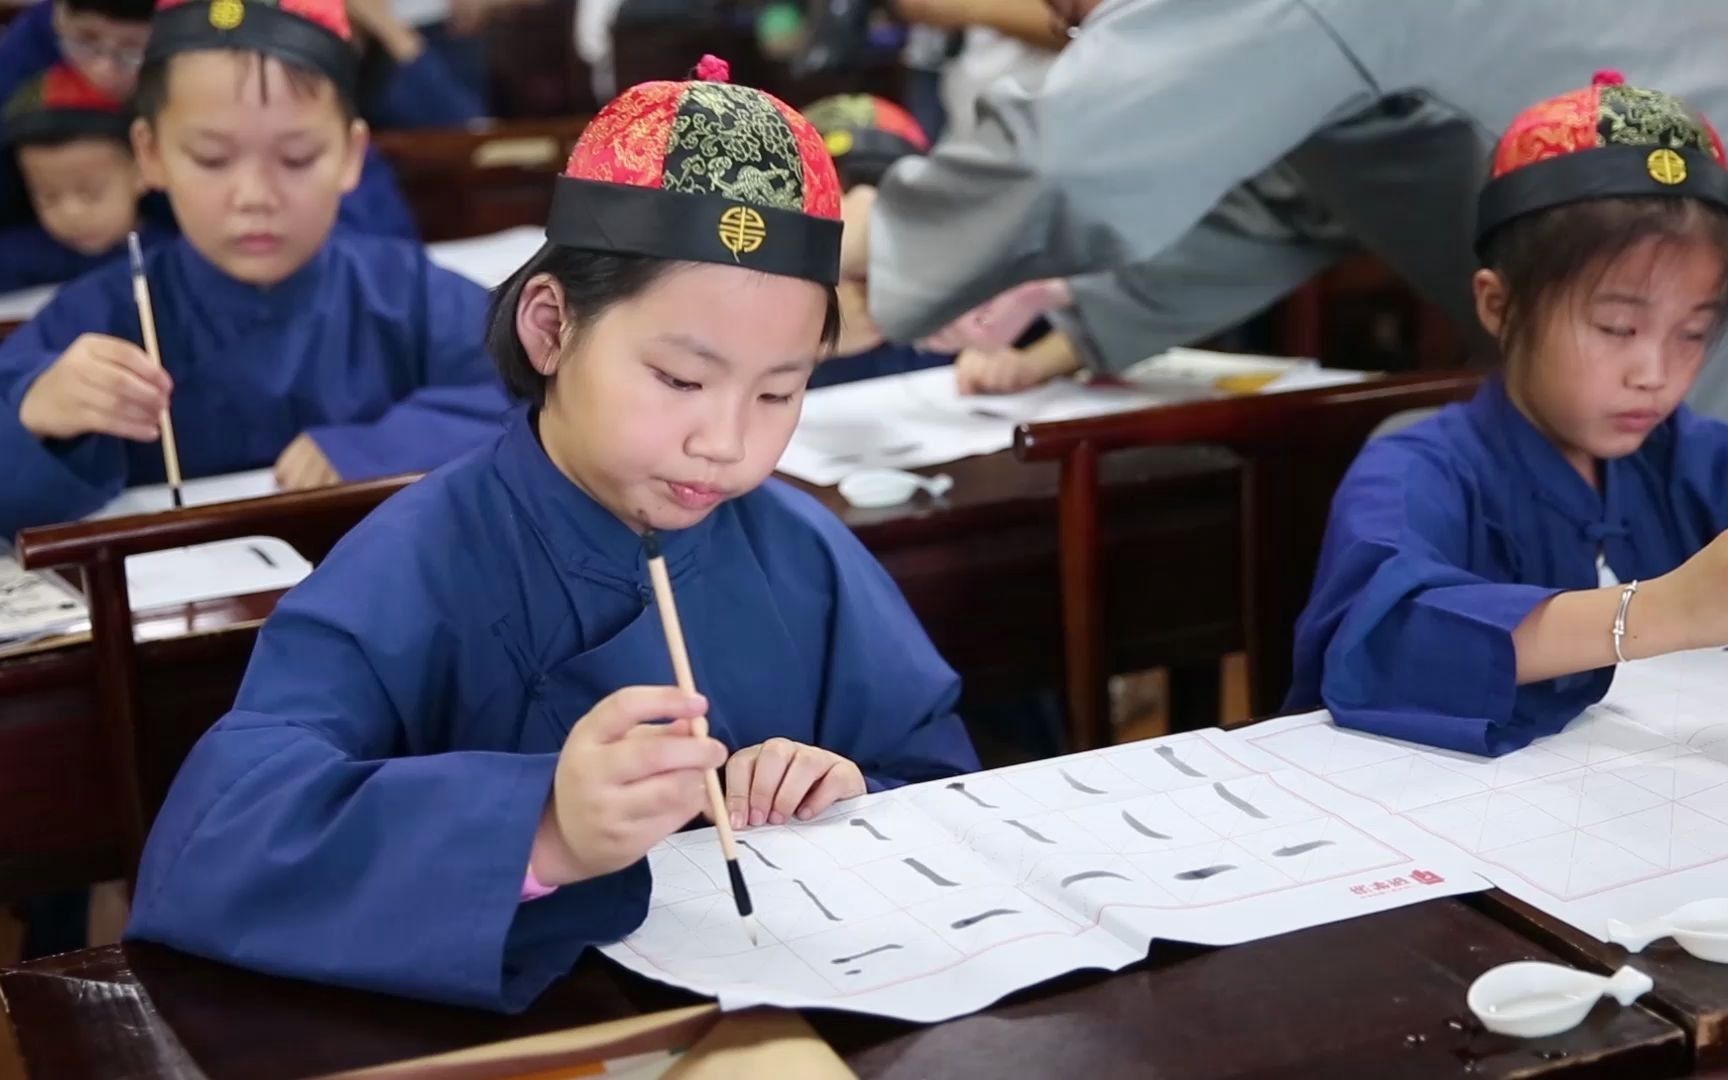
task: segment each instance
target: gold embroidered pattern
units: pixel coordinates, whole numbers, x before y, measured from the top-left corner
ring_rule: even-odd
[[[750,254],[760,249],[765,241],[767,233],[766,223],[761,214],[749,207],[731,207],[722,214],[719,222],[718,235],[723,245],[736,258],[741,254]]]
[[[699,194],[719,194],[739,202],[799,212],[804,209],[803,164],[790,126],[764,95],[725,83],[688,83],[678,109],[665,159],[663,187],[667,190]]]
[[[1599,130],[1604,145],[1664,146],[1673,149],[1688,148],[1712,152],[1713,146],[1700,121],[1677,99],[1670,95],[1624,85],[1601,87]]]

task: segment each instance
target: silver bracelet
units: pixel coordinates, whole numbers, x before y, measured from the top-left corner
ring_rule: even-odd
[[[1615,654],[1620,664],[1629,662],[1622,651],[1622,640],[1626,632],[1626,619],[1631,602],[1638,590],[1639,582],[1635,580],[1623,588],[1621,595],[1618,611],[1613,624],[1612,633]]]

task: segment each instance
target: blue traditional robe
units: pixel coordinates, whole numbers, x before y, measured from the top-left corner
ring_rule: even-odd
[[[1341,726],[1477,754],[1500,755],[1558,730],[1607,693],[1612,667],[1518,687],[1512,633],[1538,605],[1558,592],[1598,588],[1598,553],[1619,580],[1650,579],[1672,571],[1728,527],[1728,426],[1681,409],[1653,431],[1637,453],[1600,464],[1601,492],[1593,489],[1511,402],[1501,381],[1493,378],[1473,400],[1366,446],[1336,493],[1312,598],[1297,627],[1294,680],[1288,709],[1326,706]]]
[[[171,408],[183,476],[193,478],[269,466],[296,436],[308,432],[343,480],[433,469],[497,436],[509,406],[483,345],[487,294],[477,284],[432,264],[416,243],[337,232],[305,267],[270,290],[237,283],[208,262],[183,237],[169,240],[145,256],[163,362],[175,382]],[[100,333],[140,343],[141,334],[128,265],[121,259],[74,283],[0,345],[0,457],[8,472],[0,491],[0,537],[31,525],[76,519],[99,508],[127,486],[162,481],[164,469],[160,446],[95,435],[66,440],[39,440],[22,427],[18,411],[29,386],[83,333]]]
[[[950,355],[926,352],[911,346],[885,343],[862,353],[828,358],[818,364],[808,385],[810,389],[890,375],[903,374],[952,363],[954,358]]]
[[[314,574],[285,598],[263,629],[234,710],[201,739],[180,771],[147,844],[128,935],[266,972],[484,1008],[520,1010],[590,946],[620,939],[644,920],[651,886],[647,862],[522,903],[519,895],[559,752],[574,724],[605,696],[628,685],[671,685],[674,679],[638,536],[556,470],[525,417],[496,442],[396,495],[346,538]],[[977,759],[954,709],[960,682],[935,651],[890,578],[845,527],[807,495],[773,481],[662,540],[698,685],[709,701],[713,735],[734,752],[778,735],[829,749],[859,764],[873,790],[977,769]]]
[[[366,119],[374,130],[386,130],[437,127],[459,127],[485,117],[486,111],[481,99],[458,79],[439,52],[429,47],[406,64],[388,63],[377,86],[369,96],[365,111]]]
[[[97,255],[87,255],[68,247],[52,237],[39,225],[32,223],[0,228],[0,294],[46,285],[63,284],[117,259],[126,259],[125,241],[108,251]],[[176,234],[170,215],[167,226],[140,220],[138,231],[141,244],[146,251]]]

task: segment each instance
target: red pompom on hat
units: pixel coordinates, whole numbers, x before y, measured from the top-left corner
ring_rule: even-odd
[[[90,83],[77,69],[61,63],[20,87],[6,104],[0,130],[0,140],[8,144],[54,141],[85,136],[111,138],[127,143],[131,115],[126,105]]]
[[[1481,252],[1493,232],[1517,217],[1590,198],[1663,196],[1698,198],[1728,209],[1728,169],[1721,139],[1708,121],[1671,94],[1629,86],[1619,71],[1598,71],[1589,86],[1540,102],[1519,115],[1500,139],[1493,158],[1490,178],[1478,204],[1477,247]]]
[[[145,57],[147,62],[165,60],[182,52],[205,50],[231,50],[260,53],[328,76],[350,102],[356,94],[358,61],[350,42],[352,33],[344,0],[159,0]]]
[[[830,284],[838,281],[840,244],[840,183],[820,134],[805,116],[765,91],[729,83],[729,65],[714,56],[703,57],[689,82],[653,81],[630,88],[606,106],[585,129],[558,184],[546,234],[551,241],[570,248],[733,265]]]

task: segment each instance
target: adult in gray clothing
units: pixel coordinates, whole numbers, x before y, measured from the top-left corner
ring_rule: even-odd
[[[1093,303],[1113,303],[1122,295],[1172,311],[1173,332],[1187,341],[1221,329],[1300,284],[1338,254],[1336,234],[1310,235],[1284,215],[1260,215],[1245,181],[1285,169],[1314,211],[1469,326],[1474,204],[1493,143],[1517,113],[1535,102],[1588,83],[1597,68],[1618,68],[1633,82],[1679,95],[1707,115],[1728,115],[1728,4],[1718,0],[1133,0],[1049,0],[1056,14],[1078,25],[1078,34],[1037,89],[1000,82],[985,96],[974,136],[895,167],[877,191],[857,188],[847,200],[844,272],[869,281],[871,315],[891,340],[918,340],[1017,283],[1107,269],[1120,275]],[[1728,364],[1717,364],[1700,379],[1693,400],[1708,411],[1728,416]],[[1109,325],[1082,294],[1075,295],[1085,325]],[[1137,338],[1128,350],[1144,355],[1167,343]],[[1183,291],[1169,304],[1157,297],[1160,282]],[[1246,199],[1251,213],[1237,213],[1226,201]]]

